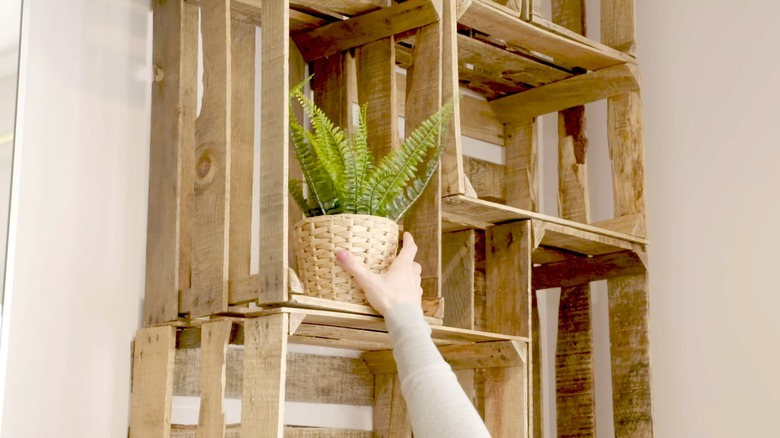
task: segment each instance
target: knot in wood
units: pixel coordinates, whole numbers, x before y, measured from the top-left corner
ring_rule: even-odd
[[[198,158],[196,166],[196,172],[199,179],[205,179],[210,174],[212,167],[212,158],[210,150],[205,150]]]

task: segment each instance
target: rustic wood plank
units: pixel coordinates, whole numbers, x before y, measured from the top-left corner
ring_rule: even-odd
[[[132,386],[132,404],[130,430],[129,434],[130,438],[160,437],[169,438],[170,431],[175,342],[175,328],[171,326],[163,326],[151,328],[143,328],[138,331],[134,342],[133,353]]]
[[[469,329],[474,329],[474,281],[475,259],[475,233],[472,229],[451,233],[444,233],[442,240],[442,274],[443,280],[442,295],[447,303],[444,314],[444,325]]]
[[[647,273],[639,275],[608,280],[610,335],[614,420],[616,437],[653,436],[653,430],[648,316],[649,306],[648,278]]]
[[[440,19],[440,12],[437,8],[437,2],[429,0],[412,0],[365,14],[348,20],[340,21],[306,32],[300,33],[293,36],[305,60],[310,61],[325,57],[384,38],[410,30],[428,25]]]
[[[494,100],[490,102],[496,114],[506,123],[512,123],[528,119],[535,116],[549,113],[611,97],[630,91],[639,89],[639,70],[634,64],[624,64],[572,77],[567,79],[517,94]]]
[[[471,183],[479,198],[495,202],[503,202],[507,196],[507,187],[505,173],[505,166],[482,160],[466,156],[463,159],[465,173]],[[516,186],[510,185],[514,190]]]
[[[244,370],[241,418],[241,436],[247,438],[282,438],[283,432],[286,370],[288,315],[283,313],[249,319],[245,323]],[[269,10],[266,6],[265,11]]]
[[[517,341],[498,341],[446,346],[439,347],[440,352],[445,360],[449,363],[453,370],[466,370],[480,368],[502,368],[523,366],[526,360],[526,345]],[[398,372],[391,350],[363,352],[362,357],[371,372],[376,375],[381,374],[394,374]]]
[[[166,2],[153,5],[153,62],[155,74],[152,86],[152,109],[150,147],[149,200],[147,227],[146,270],[143,321],[146,326],[175,320],[178,315],[179,289],[189,286],[190,255],[189,230],[194,164],[194,126],[196,106],[196,70],[190,69],[197,56],[197,11],[179,2]]]
[[[353,16],[362,15],[366,13],[374,11],[386,5],[386,0],[296,0],[295,3],[310,9],[321,11],[328,11],[332,13],[339,14],[346,16]]]
[[[266,23],[261,29],[261,65],[262,71],[261,94],[262,103],[261,118],[260,200],[259,206],[261,254],[259,273],[259,303],[286,301],[288,296],[289,199],[287,181],[289,177],[289,159],[290,155],[288,134],[289,114],[288,104],[290,47],[289,42],[289,0],[263,0],[263,12]]]
[[[453,108],[451,120],[445,121],[446,125],[441,134],[441,146],[443,150],[441,158],[441,196],[466,193],[466,187],[464,171],[461,128],[462,124],[460,111],[461,101],[459,97],[459,75],[458,71],[459,57],[459,44],[457,40],[457,1],[444,1],[442,10],[441,33],[442,54],[441,65],[441,95],[442,103],[452,102]]]
[[[366,106],[366,117],[368,136],[368,143],[377,160],[399,146],[398,116],[397,75],[395,68],[395,41],[392,35],[367,44],[359,48],[356,52],[356,57],[358,92],[358,99],[361,107]]]
[[[224,438],[226,422],[223,401],[225,397],[226,381],[226,360],[228,344],[233,324],[230,320],[220,320],[213,322],[207,323],[202,326],[202,339],[200,373],[200,404],[198,438]]]
[[[252,203],[254,146],[255,46],[255,26],[231,19],[231,84],[231,108],[230,193],[229,258],[228,275],[229,281],[233,282],[250,275],[252,219]],[[236,302],[228,290],[229,302]]]
[[[549,223],[543,223],[544,234],[540,244],[550,247],[556,248],[587,255],[599,255],[634,249],[632,243],[611,237]]]
[[[410,133],[441,107],[442,91],[441,85],[442,35],[442,24],[438,22],[421,28],[416,36],[415,58],[426,62],[410,67],[407,72],[407,86],[405,112],[405,132]],[[403,222],[405,231],[409,231],[419,243],[424,241],[425,245],[419,245],[416,260],[422,267],[422,284],[425,296],[432,297],[441,296],[440,274],[441,270],[441,198],[440,193],[441,169],[439,168],[418,200],[405,217]]]
[[[363,360],[355,358],[324,356],[300,353],[288,353],[286,361],[287,373],[285,392],[287,401],[366,406],[371,406],[373,402],[373,377]],[[198,396],[202,393],[199,378],[201,367],[201,349],[178,349],[176,353],[176,363],[173,394],[180,396]],[[241,399],[243,393],[244,359],[244,350],[237,348],[227,349],[225,399]]]
[[[462,135],[468,137],[480,140],[497,145],[504,145],[504,128],[502,123],[498,119],[490,106],[486,101],[469,96],[462,96],[460,103],[460,109],[461,131]]]
[[[485,382],[485,423],[493,437],[524,437],[529,436],[527,412],[528,405],[527,376],[527,369],[523,366],[513,368],[489,368],[484,370]]]
[[[514,53],[470,37],[458,33],[457,38],[458,62],[462,69],[477,70],[497,81],[504,80],[510,80],[535,87],[562,80],[571,77],[573,73]]]
[[[371,431],[309,427],[289,426],[284,426],[284,438],[371,438]],[[181,425],[172,425],[172,431],[171,438],[196,438],[197,434],[197,426]],[[241,438],[240,424],[227,425],[226,438]]]
[[[352,113],[351,102],[355,101],[350,84],[350,64],[353,58],[349,52],[340,52],[329,57],[316,60],[311,63],[313,74],[311,87],[314,95],[314,102],[336,125],[347,130],[352,127]]]
[[[373,409],[373,438],[411,438],[411,426],[405,402],[402,395],[400,381],[396,373],[395,375],[379,375],[375,376],[375,403]]]
[[[193,206],[192,237],[193,260],[192,267],[192,285],[189,293],[181,298],[182,312],[197,317],[228,310],[228,286],[230,191],[231,115],[232,111],[231,86],[232,82],[230,49],[231,43],[230,0],[221,0],[204,4],[201,8],[201,25],[204,58],[203,69],[203,96],[200,114],[196,121],[196,167]]]
[[[647,231],[645,227],[645,195],[644,154],[641,97],[640,92],[631,92],[609,99],[607,107],[608,115],[608,135],[613,181],[614,207],[615,218],[626,215],[638,214],[637,221],[635,225],[638,229],[637,235],[646,237]]]
[[[640,274],[647,270],[646,255],[632,251],[614,253],[591,257],[578,257],[564,261],[560,261],[535,267],[533,271],[533,286],[535,290],[559,287],[569,287],[596,281]]]
[[[636,51],[636,23],[635,0],[601,0],[600,4],[601,18],[601,38],[603,43],[620,51],[628,54],[635,55]]]
[[[543,408],[542,370],[541,335],[541,328],[538,299],[538,295],[535,290],[532,296],[531,342],[529,348],[529,357],[528,361],[529,367],[528,373],[529,379],[529,437],[540,438],[544,437]]]
[[[295,44],[291,42],[289,44],[289,84],[293,85],[298,84],[306,80],[306,75],[307,65]],[[288,202],[288,236],[292,235],[295,224],[305,216],[295,202]],[[303,181],[303,177],[300,165],[295,156],[294,148],[289,148],[288,169],[290,178],[297,178]],[[294,249],[289,247],[288,256],[288,266],[292,269],[297,269],[297,263]],[[298,120],[304,120],[303,108],[298,105],[293,107],[292,112],[288,117],[294,117]],[[288,289],[293,290],[291,281]],[[291,9],[290,14],[294,13]]]
[[[530,211],[538,211],[539,207],[538,182],[538,150],[537,127],[535,118],[529,118],[524,121],[504,124],[505,134],[504,139],[506,163],[505,167],[506,205]]]
[[[588,146],[588,139],[585,133],[585,106],[577,106],[558,112],[558,195],[559,213],[562,218],[588,223],[590,216],[590,200],[588,188],[588,168],[586,158]]]
[[[649,243],[646,239],[551,216],[511,207],[487,201],[460,196],[450,196],[442,200],[443,209],[442,214],[447,221],[464,224],[470,227],[483,229],[493,224],[526,219],[535,219],[543,223],[550,229],[553,237],[558,233],[574,233],[574,237],[587,240],[592,238],[601,243],[601,238],[593,235],[603,236],[610,239],[603,242],[609,246],[618,248],[631,249],[631,243],[643,245]],[[577,234],[581,230],[584,234]]]
[[[543,54],[551,58],[554,64],[568,69],[579,67],[588,70],[596,70],[632,61],[631,57],[609,47],[597,43],[587,44],[557,35],[533,25],[520,19],[517,13],[492,1],[486,0],[474,0],[459,21],[459,23],[502,40],[511,45]]]
[[[643,234],[646,229],[645,218],[645,213],[629,213],[607,220],[596,222],[592,222],[591,225],[597,227],[626,234],[645,237]]]

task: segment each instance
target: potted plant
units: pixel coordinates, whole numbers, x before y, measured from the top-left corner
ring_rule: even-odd
[[[439,136],[443,122],[448,120],[452,112],[452,104],[445,105],[409,134],[399,147],[376,163],[367,141],[366,106],[362,106],[355,129],[349,135],[331,121],[304,93],[303,82],[291,90],[291,106],[295,100],[302,105],[313,129],[308,131],[291,115],[289,124],[293,147],[303,173],[303,180],[289,179],[289,192],[306,217],[294,226],[293,239],[300,276],[307,295],[359,304],[367,304],[364,293],[335,260],[335,249],[340,248],[348,250],[376,273],[384,272],[394,259],[398,248],[399,230],[397,222],[419,197],[435,172],[441,152]]]

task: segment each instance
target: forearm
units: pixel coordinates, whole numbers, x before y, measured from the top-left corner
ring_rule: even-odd
[[[461,387],[450,367],[444,360],[430,337],[431,329],[425,321],[419,306],[412,304],[399,304],[388,310],[385,315],[403,392],[415,437],[420,438],[436,438],[440,437],[457,438],[475,438],[490,437],[486,427]]]

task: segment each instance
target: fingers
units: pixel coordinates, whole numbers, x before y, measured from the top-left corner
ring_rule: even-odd
[[[421,275],[422,271],[422,267],[419,263],[415,262],[413,264],[413,272],[417,275]]]
[[[417,252],[417,246],[412,236],[409,232],[404,232],[403,239],[403,246],[396,259],[401,259],[407,262],[413,262]]]
[[[362,281],[367,280],[371,273],[363,263],[346,250],[338,249],[336,252],[336,260],[346,272],[352,275],[359,283]]]

